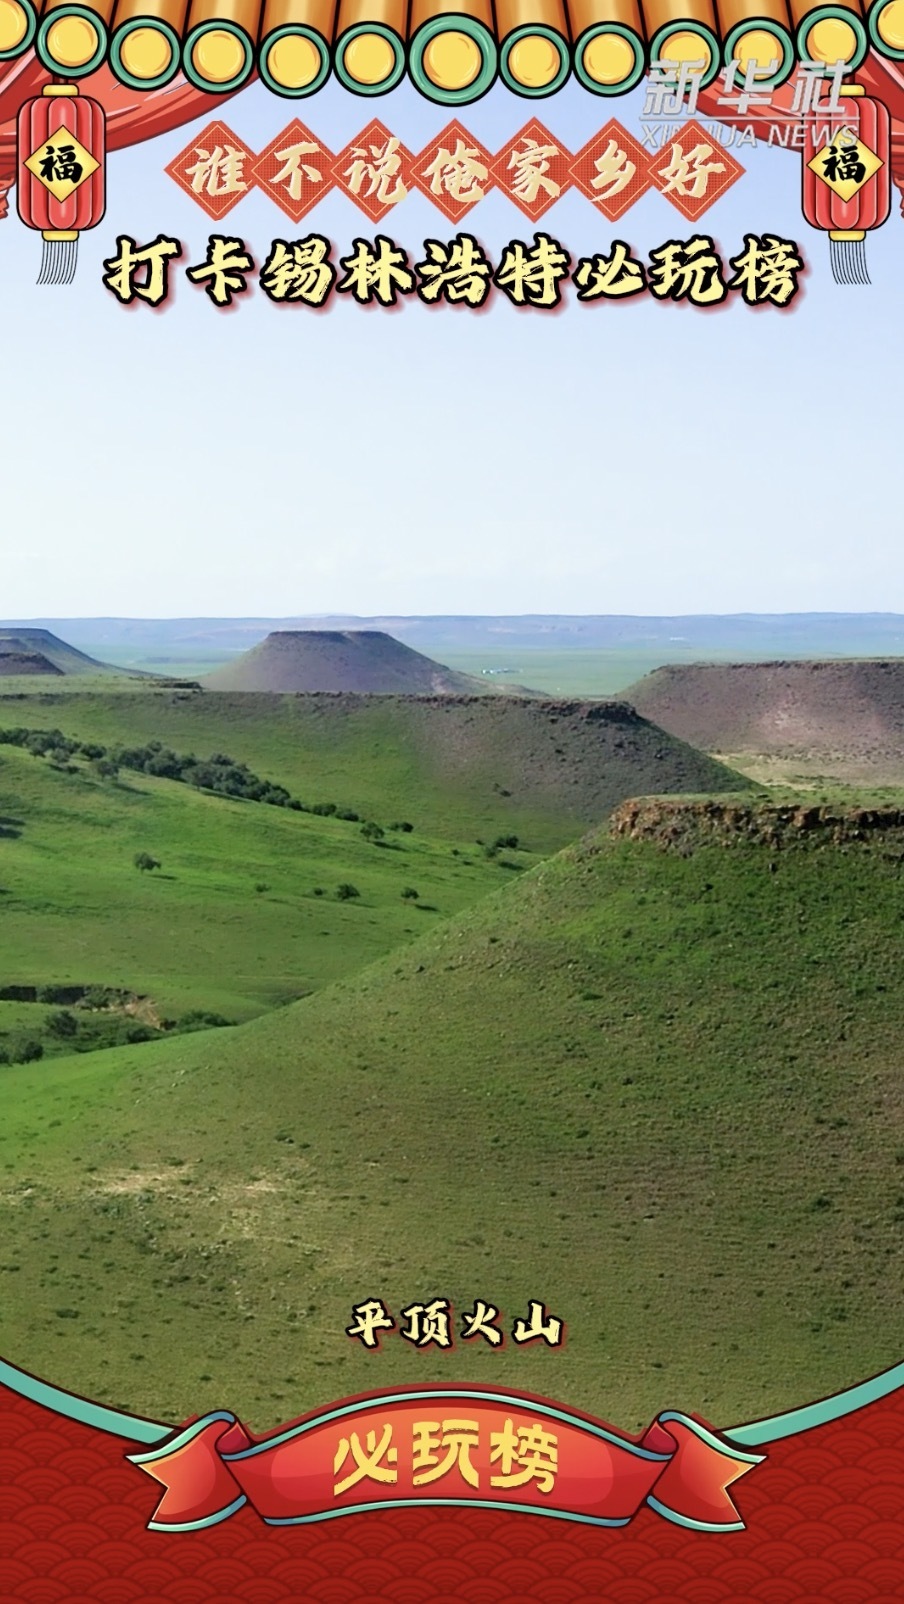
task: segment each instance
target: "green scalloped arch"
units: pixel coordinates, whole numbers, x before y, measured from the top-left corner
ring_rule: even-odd
[[[859,1384],[817,1402],[745,1425],[721,1429],[721,1435],[731,1442],[751,1449],[830,1423],[882,1399],[904,1385],[904,1361]],[[156,1444],[171,1436],[175,1428],[103,1406],[56,1387],[0,1359],[0,1384],[41,1406],[87,1426],[137,1442]],[[323,1411],[316,1420],[338,1419],[366,1405],[368,1398],[348,1402]],[[462,1387],[459,1394],[507,1402],[513,1395]],[[587,1427],[590,1423],[552,1405],[545,1405],[546,1412]],[[407,1397],[434,1397],[430,1388],[422,1392],[379,1395],[387,1401]],[[633,1451],[654,1459],[664,1457],[634,1445]],[[604,1426],[590,1427],[596,1434],[611,1437]],[[685,1418],[673,1412],[660,1418]],[[221,1412],[216,1418],[234,1418]],[[272,1447],[275,1439],[270,1438],[265,1446]],[[541,1408],[534,1399],[531,1408]],[[705,1430],[695,1422],[696,1431]]]

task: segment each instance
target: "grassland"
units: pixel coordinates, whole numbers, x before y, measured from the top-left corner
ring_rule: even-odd
[[[526,686],[554,697],[599,698],[619,696],[624,689],[668,662],[691,663],[701,660],[700,648],[653,644],[649,646],[547,649],[521,646],[513,650],[494,646],[470,650],[436,648],[436,654],[448,669],[485,681],[486,690],[497,690],[512,686]],[[130,652],[121,658],[128,671],[196,681],[232,668],[241,653],[198,650],[190,653]],[[134,680],[123,675],[118,684],[113,678],[83,677],[77,685],[53,683],[54,692],[97,690],[135,692]],[[31,678],[5,678],[1,691],[32,694],[36,688]],[[705,653],[708,661],[734,661],[730,650]]]
[[[300,997],[416,937],[430,921],[451,914],[498,886],[512,870],[534,861],[528,852],[504,851],[489,859],[474,839],[455,843],[388,831],[379,846],[365,839],[358,824],[209,795],[184,785],[123,771],[117,781],[98,779],[83,762],[65,773],[19,749],[0,748],[0,897],[2,986],[106,985],[147,998],[157,1018],[177,1019],[190,1010],[211,1010],[236,1022]],[[133,860],[144,851],[161,863],[160,871],[139,872]],[[352,884],[361,895],[341,902],[336,894],[340,885]],[[18,1019],[11,1029],[25,1032],[28,1020]]]
[[[160,1039],[71,1055],[54,1021],[60,1003],[0,996],[0,1048],[37,1033],[47,1056],[0,1067],[0,1354],[86,1395],[165,1420],[225,1404],[259,1429],[340,1395],[414,1377],[508,1382],[638,1426],[667,1404],[696,1410],[722,1426],[803,1403],[899,1360],[904,1176],[900,1043],[904,1022],[904,832],[895,827],[864,843],[755,845],[741,828],[722,839],[628,840],[584,831],[630,793],[732,786],[732,775],[629,716],[550,705],[204,694],[165,688],[39,691],[31,681],[23,695],[0,695],[0,726],[42,727],[106,746],[162,740],[180,753],[225,751],[310,804],[330,801],[386,826],[407,820],[414,829],[368,842],[358,823],[210,795],[181,783],[123,771],[105,779],[82,760],[56,767],[18,747],[0,746],[0,989],[73,985],[120,991],[122,1007],[70,1007],[82,1031],[152,1024]],[[448,1357],[388,1335],[375,1356],[345,1336],[353,1305],[376,1296],[394,1310],[446,1296],[459,1311],[483,1297],[512,1319],[537,1297],[569,1325],[565,1350],[460,1344]],[[241,1023],[182,1035],[161,1027],[201,1009]],[[161,867],[142,874],[133,859],[145,850]],[[339,901],[343,881],[362,895]]]
[[[660,666],[663,661],[663,647],[621,650],[616,648],[584,649],[577,647],[555,650],[528,648],[508,650],[495,647],[466,651],[447,651],[445,660],[449,667],[476,677],[486,675],[492,685],[524,684],[555,697],[608,697],[620,694],[624,688]]]
[[[728,662],[818,658],[895,656],[904,650],[904,619],[898,614],[812,614],[650,617],[554,615],[464,617],[460,616],[292,617],[277,619],[64,620],[41,621],[97,658],[157,672],[195,677],[230,661],[275,629],[378,629],[451,667],[479,675],[484,668],[508,669],[511,681],[541,688],[555,696],[613,695],[664,663]]]
[[[25,988],[34,996],[31,1015],[0,1026],[0,1062],[39,1041],[45,1055],[59,1055],[72,1037],[82,1050],[173,1027],[201,1010],[233,1023],[297,999],[411,940],[568,841],[627,794],[639,772],[675,788],[685,777],[735,784],[728,772],[618,712],[588,719],[580,709],[363,698],[228,696],[148,688],[130,696],[121,693],[0,695],[0,732],[61,729],[68,746],[39,755],[0,739],[0,996],[27,1008]],[[109,753],[162,738],[179,754],[225,752],[287,789],[304,808],[333,807],[354,815],[348,820],[225,798],[130,768],[103,775]],[[93,1007],[77,997],[74,1020],[50,1021],[44,990],[80,987],[122,993]],[[134,861],[142,853],[161,866],[142,874]],[[384,832],[373,841],[364,834],[375,824]],[[89,744],[73,755],[74,740]]]
[[[654,640],[648,645],[637,643],[629,647],[568,647],[548,650],[540,647],[500,648],[492,645],[478,650],[446,650],[442,660],[451,668],[475,677],[485,676],[492,687],[523,684],[554,697],[621,697],[631,701],[636,684],[666,665],[687,670],[703,661],[710,665],[728,665],[738,662],[738,650],[715,646],[703,649],[697,644]],[[743,653],[745,665],[757,664],[770,660],[768,645],[758,651]],[[165,668],[167,673],[187,671],[189,664]],[[803,658],[805,653],[799,650],[796,657]],[[647,715],[655,719],[655,710]]]
[[[802,843],[775,852],[736,837],[683,852],[597,833],[357,975],[240,1028],[3,1071],[8,1116],[0,1141],[2,1351],[83,1392],[165,1419],[227,1403],[259,1427],[342,1393],[417,1377],[505,1382],[558,1396],[633,1427],[665,1404],[696,1409],[721,1425],[794,1406],[900,1360],[904,1170],[900,1044],[904,1018],[901,839],[823,850]],[[375,1295],[393,1310],[442,1295],[460,1309],[485,1296],[512,1318],[535,1296],[569,1323],[566,1349],[458,1346],[454,1356],[418,1353],[392,1333],[375,1356],[343,1336],[354,1304]]]
[[[579,706],[505,698],[417,698],[196,692],[157,688],[96,690],[91,693],[37,691],[33,680],[18,697],[0,691],[0,724],[62,729],[64,734],[110,746],[161,740],[181,753],[226,750],[263,777],[283,784],[305,802],[333,801],[370,818],[411,820],[419,834],[456,844],[513,832],[536,853],[554,852],[599,821],[624,797],[638,791],[723,790],[739,783],[737,775],[632,716]]]

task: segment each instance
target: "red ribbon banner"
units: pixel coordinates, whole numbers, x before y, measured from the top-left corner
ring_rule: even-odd
[[[699,1531],[736,1531],[744,1528],[727,1488],[763,1459],[688,1416],[663,1412],[638,1441],[622,1435],[601,1422],[566,1411],[543,1399],[501,1391],[454,1387],[402,1390],[343,1402],[255,1440],[232,1414],[217,1411],[192,1422],[150,1449],[127,1456],[165,1488],[149,1528],[158,1531],[199,1530],[228,1518],[247,1502],[267,1525],[297,1525],[367,1509],[423,1503],[507,1508],[605,1526],[625,1526],[644,1504],[677,1524]]]

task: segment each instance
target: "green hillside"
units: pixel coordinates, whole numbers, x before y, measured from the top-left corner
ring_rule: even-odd
[[[486,894],[536,858],[528,851],[499,851],[490,858],[472,837],[458,845],[391,828],[394,816],[344,820],[213,795],[190,786],[122,769],[115,780],[101,778],[84,758],[63,767],[0,741],[0,996],[11,988],[105,987],[145,998],[144,1020],[178,1019],[188,1011],[211,1010],[235,1022],[308,993],[422,934],[423,928]],[[33,1024],[19,1012],[8,1033],[0,1004],[0,1052],[37,1033],[50,1049],[42,1013]],[[134,862],[143,852],[160,864],[159,869],[143,873]],[[361,824],[377,823],[384,834],[370,841]],[[358,895],[340,899],[339,886],[353,886]]]
[[[724,1425],[804,1403],[900,1360],[904,1170],[900,1044],[904,1027],[904,836],[900,813],[838,828],[803,815],[773,830],[767,809],[739,806],[720,827],[703,804],[660,803],[651,818],[625,809],[619,821],[641,839],[600,831],[352,978],[238,1029],[3,1070],[0,1351],[63,1385],[162,1419],[227,1405],[259,1428],[348,1392],[419,1378],[503,1382],[556,1396],[635,1428],[661,1407],[688,1408]],[[375,1355],[343,1336],[354,1304],[375,1296],[393,1310],[447,1296],[460,1311],[483,1297],[512,1319],[538,1298],[569,1325],[565,1349],[458,1344],[455,1354],[419,1353],[392,1332]]]
[[[738,775],[642,719],[623,703],[554,702],[505,696],[449,697],[191,692],[148,686],[129,692],[78,694],[73,691],[36,692],[38,681],[20,682],[31,694],[0,695],[0,724],[60,729],[67,735],[111,745],[161,740],[181,753],[227,751],[265,778],[282,783],[307,802],[331,801],[369,817],[410,820],[420,833],[457,842],[515,832],[535,852],[552,853],[600,821],[624,798],[640,792],[724,791],[749,784]]]

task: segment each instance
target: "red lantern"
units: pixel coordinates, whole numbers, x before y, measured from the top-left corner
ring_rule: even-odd
[[[27,226],[40,230],[45,244],[38,283],[71,283],[75,274],[79,232],[100,222],[104,214],[105,119],[102,107],[92,99],[80,95],[75,85],[47,84],[41,97],[25,101],[18,116],[17,159],[18,215]]]
[[[843,109],[843,121],[837,110],[831,114],[832,122],[819,123],[820,106],[816,105],[806,132],[803,173],[803,210],[808,223],[829,233],[832,273],[839,284],[869,283],[865,252],[865,232],[886,222],[890,209],[890,117],[885,105],[866,96],[862,87],[853,83],[840,86],[840,96],[849,97]]]

